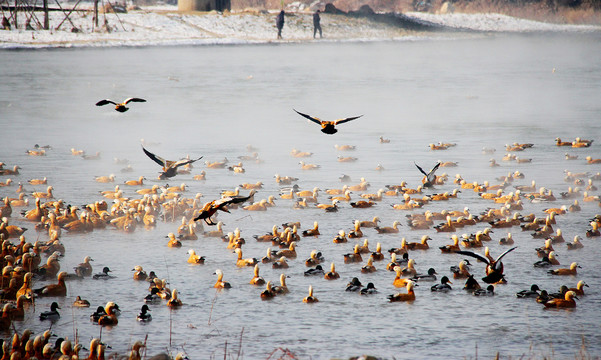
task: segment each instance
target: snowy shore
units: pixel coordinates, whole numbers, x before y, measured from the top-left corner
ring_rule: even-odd
[[[313,41],[311,12],[287,12],[282,40],[276,40],[275,13],[261,13],[235,12],[226,14],[212,13],[177,13],[177,7],[150,7],[118,14],[108,13],[99,15],[100,27],[94,26],[91,12],[74,12],[70,18],[72,22],[64,21],[60,28],[55,28],[66,18],[62,12],[50,12],[50,31],[20,29],[0,30],[0,49],[24,48],[85,47],[176,45],[236,44]],[[474,32],[565,32],[576,33],[601,32],[601,26],[583,25],[559,25],[515,18],[499,14],[452,14],[438,15],[427,13],[407,13],[403,15],[414,21],[437,25],[444,29],[457,29]],[[322,14],[322,27],[324,31],[324,39],[316,41],[365,41],[414,39],[423,36],[447,36],[445,31],[425,32],[411,30],[392,24],[364,17],[353,17],[342,15]],[[37,17],[41,20],[44,14],[37,13]],[[22,23],[26,16],[21,13]]]

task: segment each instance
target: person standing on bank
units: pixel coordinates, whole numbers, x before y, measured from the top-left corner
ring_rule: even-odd
[[[282,35],[281,34],[284,24],[285,20],[284,19],[285,14],[284,10],[281,10],[279,14],[277,15],[276,20],[276,24],[278,31],[277,39],[282,39]]]
[[[321,39],[322,37],[322,30],[320,24],[320,10],[318,9],[313,15],[314,34],[313,36],[315,39],[317,31],[319,31],[320,37]]]

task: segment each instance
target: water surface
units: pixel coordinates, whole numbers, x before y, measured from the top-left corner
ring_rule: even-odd
[[[1,125],[0,162],[23,167],[15,182],[47,176],[58,197],[76,206],[102,199],[98,192],[146,175],[148,186],[167,182],[155,180],[159,167],[141,152],[140,139],[155,143],[147,148],[166,159],[204,156],[189,175],[180,175],[168,181],[169,185],[188,184],[187,198],[201,192],[207,202],[245,182],[264,181],[256,200],[280,193],[273,174],[296,176],[301,189],[342,187],[337,177],[348,173],[354,185],[363,176],[372,184],[368,192],[403,181],[416,188],[421,178],[413,161],[428,169],[439,160],[459,162],[458,168],[440,168],[452,178],[459,172],[468,182],[490,180],[518,169],[527,176],[514,184],[529,184],[532,180],[558,194],[574,184],[564,182],[564,171],[598,173],[600,166],[586,164],[584,156],[600,157],[601,73],[599,36],[494,35],[468,39],[365,43],[55,50],[0,52],[0,121]],[[388,197],[371,209],[354,209],[343,203],[338,213],[326,214],[317,209],[293,210],[291,200],[277,200],[277,206],[261,213],[236,210],[219,216],[227,233],[239,227],[246,240],[244,256],[263,257],[268,244],[255,242],[252,236],[267,233],[274,224],[300,220],[305,230],[318,220],[322,236],[302,239],[286,273],[291,294],[261,302],[258,288],[249,285],[253,270],[235,267],[235,257],[220,239],[205,238],[185,243],[181,249],[167,249],[165,235],[176,230],[180,222],[160,223],[154,231],[139,227],[132,235],[109,229],[84,235],[64,234],[61,240],[68,250],[60,265],[67,272],[90,254],[95,272],[108,265],[116,278],[103,283],[89,279],[68,282],[68,296],[60,300],[62,319],[51,328],[55,334],[87,343],[100,333],[112,352],[125,353],[130,344],[148,335],[148,355],[163,351],[185,351],[194,359],[222,357],[226,347],[232,358],[240,352],[244,358],[266,358],[277,348],[289,349],[300,358],[331,358],[370,354],[387,358],[489,358],[500,352],[502,356],[572,358],[584,341],[591,356],[601,353],[598,258],[601,249],[597,240],[584,239],[585,250],[570,252],[561,244],[556,247],[562,266],[577,260],[582,267],[578,276],[558,279],[532,267],[542,241],[515,227],[511,230],[519,248],[504,259],[508,284],[499,286],[494,298],[476,298],[462,291],[462,281],[456,281],[450,294],[431,294],[428,282],[416,287],[417,299],[414,303],[388,303],[385,296],[399,291],[392,286],[393,274],[385,270],[386,261],[376,263],[376,274],[360,274],[361,264],[343,264],[342,255],[351,251],[355,241],[344,244],[331,243],[338,230],[352,230],[352,220],[379,216],[386,227],[409,214],[389,207],[401,198]],[[368,228],[364,231],[372,248],[380,241],[383,249],[399,246],[402,237],[417,242],[425,233],[432,237],[431,250],[411,252],[419,272],[434,267],[442,277],[463,258],[457,255],[441,255],[436,247],[451,243],[450,234],[409,230],[405,224],[400,234],[383,236]],[[133,265],[153,270],[178,290],[185,306],[172,312],[163,304],[152,307],[153,322],[144,325],[135,321],[148,285],[131,280]],[[515,298],[515,293],[536,283],[555,292],[563,283],[573,287],[580,278],[591,286],[574,311],[545,311],[539,303]],[[94,307],[115,300],[123,311],[116,328],[102,329],[88,320],[91,310],[70,308],[76,294],[90,300]],[[582,212],[561,216],[557,222],[567,240],[586,233],[589,219],[600,211],[596,203],[585,203]],[[334,261],[342,279],[335,281],[303,276],[304,262],[313,248],[324,252],[327,264]],[[201,163],[246,155],[248,143],[258,148],[263,164],[245,162],[246,174],[208,169]],[[415,211],[469,208],[475,215],[495,205],[464,189],[458,198]],[[327,120],[363,114],[363,118],[339,126],[337,135],[328,136],[293,112],[292,108]],[[15,322],[18,331],[28,328],[39,334],[50,325],[37,319],[54,299],[38,299],[24,322]],[[532,158],[532,163],[501,162],[505,145],[515,142],[536,144],[518,156]],[[123,114],[93,104],[103,98],[120,100],[134,95],[149,101],[131,104],[131,110]],[[357,275],[363,283],[374,282],[380,293],[369,298],[344,292],[345,284]],[[321,165],[319,171],[305,172],[288,152],[294,148],[315,153],[305,161]],[[578,137],[596,139],[589,149],[558,148],[553,144],[556,136],[568,141]],[[572,203],[569,199],[548,203],[526,203],[522,213],[543,216],[542,209]],[[30,157],[24,153],[36,143],[53,145],[46,157]],[[212,287],[219,267],[234,288],[219,292]],[[27,240],[46,240],[46,234],[36,234],[32,226],[14,215],[10,223],[28,226]],[[203,266],[191,266],[186,262],[189,247],[208,258]],[[100,161],[86,161],[70,154],[71,147],[102,155]],[[494,256],[507,249],[497,242],[508,231],[496,230],[489,246]],[[276,283],[281,271],[261,265],[261,276]],[[123,175],[114,158],[128,158],[135,172]],[[428,144],[440,141],[458,143],[447,151],[430,151]],[[320,302],[309,306],[301,302],[311,284]],[[97,184],[93,176],[116,174],[116,184]],[[335,151],[334,144],[356,144],[356,151],[347,153]],[[338,155],[358,157],[355,163],[338,163]],[[433,192],[450,191],[457,187],[450,181]],[[204,169],[207,173],[206,183],[191,180]],[[0,188],[0,196],[13,196],[15,187]],[[488,224],[479,224],[458,233],[474,233]],[[473,271],[480,278],[485,266],[476,262]],[[564,152],[580,156],[576,161],[565,161]],[[495,148],[495,155],[483,155],[483,146]],[[502,164],[497,168],[488,167],[491,156]],[[125,195],[136,198],[135,188],[125,188]],[[379,144],[380,135],[391,140],[390,144]],[[386,169],[380,172],[374,170],[379,163]],[[29,191],[45,189],[28,185]]]

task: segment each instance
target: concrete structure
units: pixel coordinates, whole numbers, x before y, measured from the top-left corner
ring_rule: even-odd
[[[214,10],[218,11],[231,10],[231,0],[178,0],[178,11],[210,11]]]

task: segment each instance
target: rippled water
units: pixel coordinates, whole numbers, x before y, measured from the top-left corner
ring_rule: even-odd
[[[0,121],[1,125],[0,162],[23,167],[15,182],[47,176],[57,197],[77,206],[102,199],[98,192],[143,175],[151,187],[159,169],[140,150],[140,139],[156,143],[148,149],[168,159],[204,156],[190,175],[179,175],[167,182],[171,185],[188,184],[188,198],[201,191],[206,202],[244,182],[264,182],[256,200],[280,193],[273,174],[296,176],[301,189],[342,187],[337,177],[347,173],[355,184],[363,176],[372,184],[368,192],[405,180],[414,188],[422,179],[412,162],[429,168],[439,160],[460,162],[457,168],[439,169],[452,177],[459,172],[468,182],[490,180],[518,169],[527,176],[517,184],[529,184],[532,180],[558,194],[574,184],[564,182],[564,170],[598,172],[601,166],[585,164],[584,156],[601,157],[600,52],[598,35],[556,36],[523,35],[355,44],[324,43],[287,45],[8,51],[0,52]],[[167,248],[165,234],[175,231],[180,222],[160,223],[153,231],[139,227],[132,235],[109,229],[82,235],[64,233],[62,240],[68,250],[60,265],[68,272],[87,255],[92,255],[95,272],[108,265],[116,278],[106,282],[88,279],[68,282],[68,296],[60,301],[62,318],[52,326],[53,333],[86,343],[99,334],[114,352],[125,353],[130,344],[148,335],[148,353],[186,351],[191,358],[221,358],[226,350],[232,358],[266,358],[279,348],[288,349],[300,358],[331,358],[369,354],[390,358],[489,358],[498,352],[503,356],[573,358],[584,342],[590,355],[601,354],[598,259],[601,247],[596,239],[584,239],[585,250],[567,252],[564,244],[556,247],[562,266],[578,260],[582,267],[577,277],[554,278],[531,266],[538,259],[534,250],[544,242],[517,228],[511,229],[518,248],[504,259],[508,284],[498,286],[494,298],[476,298],[462,291],[462,281],[455,281],[449,294],[430,293],[428,282],[417,287],[415,303],[389,303],[385,296],[399,291],[391,285],[395,275],[385,270],[386,261],[376,263],[376,274],[360,274],[361,264],[344,264],[342,255],[351,251],[355,241],[333,245],[332,240],[339,230],[351,231],[353,219],[366,220],[378,215],[386,227],[409,214],[389,207],[401,199],[388,197],[371,209],[355,209],[344,203],[338,213],[324,213],[319,209],[293,210],[291,200],[277,200],[277,206],[265,212],[234,211],[220,215],[226,232],[239,228],[247,241],[243,256],[262,257],[268,245],[251,239],[286,221],[301,221],[303,230],[319,220],[322,236],[299,241],[298,257],[285,272],[291,293],[266,302],[259,299],[260,288],[249,285],[252,268],[236,269],[234,256],[220,239],[205,238],[185,243],[181,249]],[[440,254],[436,247],[450,243],[450,234],[411,230],[404,224],[400,234],[386,235],[364,229],[371,248],[381,241],[383,249],[400,246],[401,236],[416,242],[425,234],[432,236],[431,250],[411,252],[421,273],[434,266],[442,277],[464,257]],[[153,270],[177,289],[185,306],[172,312],[163,304],[151,308],[154,320],[146,325],[135,321],[148,285],[131,279],[134,264]],[[574,311],[546,311],[534,301],[518,299],[513,294],[534,284],[555,291],[562,283],[573,287],[580,278],[590,285]],[[102,329],[89,321],[90,309],[70,308],[76,294],[91,301],[93,308],[110,300],[117,302],[123,311],[117,327]],[[600,210],[596,203],[585,203],[582,212],[563,215],[557,220],[566,240],[585,233],[590,218]],[[335,262],[342,279],[333,281],[303,276],[304,262],[313,248],[323,252],[327,264]],[[246,155],[248,143],[258,148],[262,164],[245,162],[246,174],[208,169],[201,163]],[[493,204],[464,189],[459,198],[415,211],[469,208],[476,215]],[[341,125],[337,134],[328,136],[293,112],[292,108],[326,119],[365,114],[361,119]],[[24,321],[14,323],[18,332],[28,327],[38,334],[50,325],[37,319],[54,299],[38,299]],[[126,114],[93,106],[103,97],[118,100],[131,96],[145,97],[148,103],[133,103]],[[531,164],[501,162],[505,144],[515,142],[536,144],[519,156],[533,159]],[[357,275],[363,283],[374,282],[380,294],[366,297],[344,291],[346,282]],[[294,148],[315,153],[305,161],[322,165],[317,172],[300,171],[298,160],[288,154]],[[592,138],[596,141],[589,149],[557,148],[553,141],[558,136],[563,139]],[[562,199],[552,203],[527,203],[522,213],[542,215],[542,209],[572,202]],[[234,288],[219,292],[212,287],[219,267]],[[36,143],[53,146],[46,157],[30,157],[24,153]],[[47,240],[16,214],[10,222],[28,227],[27,240]],[[208,258],[205,265],[191,266],[186,261],[189,247]],[[100,161],[86,161],[70,154],[71,147],[102,155]],[[497,229],[489,246],[494,256],[507,249],[496,241],[507,233]],[[281,271],[262,264],[261,276],[276,283]],[[447,151],[432,152],[427,144],[441,141],[458,143]],[[128,158],[136,171],[123,175],[114,158]],[[96,184],[94,176],[116,173],[116,184]],[[303,304],[309,284],[314,286],[318,304]],[[347,153],[336,151],[334,144],[356,144],[356,151]],[[358,157],[355,163],[338,163],[337,155]],[[208,173],[206,183],[191,180],[202,169]],[[14,195],[15,186],[0,188],[0,196]],[[495,155],[482,155],[483,146],[497,148]],[[457,186],[450,182],[434,192],[450,191]],[[458,232],[473,233],[486,227],[482,224]],[[564,152],[579,155],[576,161],[565,161]],[[472,271],[479,277],[485,270],[479,262]],[[497,168],[488,167],[491,156],[502,164]],[[135,188],[123,187],[127,196],[136,197]],[[390,144],[379,144],[380,135],[391,140]],[[25,186],[29,190],[44,190],[45,186]],[[386,169],[380,172],[374,170],[379,163]]]

